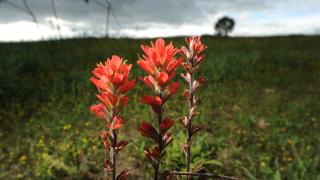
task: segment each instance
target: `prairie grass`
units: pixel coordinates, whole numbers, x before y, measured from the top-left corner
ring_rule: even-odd
[[[199,70],[206,80],[206,84],[200,88],[196,95],[200,98],[199,107],[200,114],[193,122],[205,125],[204,131],[194,136],[192,152],[192,168],[204,166],[206,171],[221,174],[251,179],[282,179],[301,180],[320,179],[320,48],[320,37],[315,36],[305,37],[291,37],[247,38],[225,38],[203,37],[203,41],[207,44],[206,57]],[[114,54],[122,56],[133,64],[133,78],[143,73],[135,63],[141,51],[140,44],[149,42],[149,40],[116,39],[74,39],[70,40],[30,43],[0,43],[0,52],[0,179],[61,179],[71,177],[75,179],[87,179],[102,178],[102,165],[106,155],[98,134],[103,127],[101,122],[88,112],[88,107],[96,101],[94,94],[95,90],[88,80],[95,63]],[[129,168],[131,172],[130,179],[151,179],[152,168],[146,162],[143,152],[144,145],[151,143],[141,137],[137,130],[140,120],[155,121],[149,108],[137,102],[141,95],[147,92],[139,80],[138,84],[130,94],[128,105],[121,115],[127,120],[120,133],[122,137],[131,141],[128,146],[119,156],[119,169]],[[184,141],[184,133],[180,124],[176,123],[173,130],[175,139],[168,149],[162,166],[172,170],[184,170],[184,157],[181,147]],[[179,95],[175,95],[167,106],[170,111],[167,115],[177,119],[187,112],[186,102]],[[184,43],[182,37],[169,39],[178,47]]]

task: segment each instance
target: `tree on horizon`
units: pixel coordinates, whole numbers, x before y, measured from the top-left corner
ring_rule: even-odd
[[[235,23],[234,19],[231,18],[227,16],[223,16],[225,17],[220,18],[216,23],[214,27],[215,30],[217,35],[220,36],[222,36],[227,37],[229,33],[233,31],[235,24]]]

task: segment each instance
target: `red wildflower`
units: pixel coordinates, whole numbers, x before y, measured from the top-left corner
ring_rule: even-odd
[[[135,78],[134,80],[129,81],[125,81],[127,82],[125,83],[121,86],[120,85],[119,89],[121,93],[125,93],[134,87],[136,83],[136,82]]]
[[[90,80],[100,91],[107,91],[107,93],[110,89],[109,85],[107,84],[110,84],[106,81],[105,77],[101,77],[105,80],[99,80],[93,77],[91,77]]]
[[[163,139],[162,140],[165,147],[170,144],[173,140],[173,138],[171,134],[172,133],[166,133],[163,135]]]
[[[157,131],[153,126],[148,123],[144,122],[141,122],[140,127],[138,130],[141,134],[142,135],[146,137],[148,137],[156,141],[158,140],[158,137],[159,135]]]
[[[90,106],[90,111],[95,114],[98,118],[105,119],[107,116],[106,112],[107,110],[105,106],[101,103],[98,103],[100,104]]]
[[[93,70],[92,74],[93,73],[95,77],[91,77],[90,80],[100,91],[106,91],[110,93],[114,93],[115,89],[119,89],[122,93],[124,93],[131,89],[135,84],[135,80],[130,81],[128,78],[132,65],[133,64],[126,64],[126,62],[121,58],[119,56],[113,55],[111,59],[107,59],[104,64],[102,63],[97,64],[97,67]]]
[[[118,118],[120,117],[115,116],[112,122],[110,122],[107,126],[109,129],[114,130],[119,129],[122,125],[124,121],[125,120]]]
[[[158,86],[158,82],[150,75],[146,76],[144,78],[140,76],[139,75],[139,79],[143,81],[144,83],[145,84],[152,89],[157,93],[159,94],[160,92],[160,87]]]
[[[155,89],[159,89],[158,85],[159,86],[162,87],[166,85],[174,75],[174,70],[180,65],[184,58],[180,58],[176,61],[175,56],[178,51],[171,43],[167,45],[165,45],[165,41],[162,39],[157,39],[155,45],[151,42],[151,47],[150,47],[146,45],[142,45],[141,47],[144,53],[143,58],[145,59],[141,59],[137,61],[138,65],[152,77],[157,83],[144,82],[149,86],[151,86]],[[150,77],[147,79],[150,80]]]
[[[168,88],[168,97],[169,97],[177,92],[180,87],[180,84],[176,82],[173,82],[175,83],[170,84]]]
[[[118,180],[126,180],[128,175],[129,175],[129,170],[126,169],[124,170],[120,173],[118,175],[116,178]]]
[[[170,81],[174,76],[174,71],[182,62],[184,58],[175,59],[175,55],[176,55],[178,51],[171,43],[166,45],[164,39],[157,39],[155,45],[151,41],[151,47],[144,45],[140,45],[144,53],[143,58],[137,61],[138,65],[145,71],[150,75],[143,78],[141,76],[140,78],[146,85],[154,90],[158,94],[164,91],[170,87]],[[170,97],[170,93],[169,93],[165,95],[164,94],[163,99],[167,99],[166,95]],[[149,104],[151,103],[146,103]]]
[[[126,104],[127,104],[128,98],[125,94],[128,91],[135,85],[136,81],[134,80],[129,80],[128,78],[132,65],[127,63],[123,59],[115,55],[108,59],[103,63],[99,63],[92,73],[95,76],[90,78],[90,81],[96,86],[100,93],[96,95],[101,103],[97,105],[91,106],[90,109],[93,112],[99,117],[107,120],[108,121],[107,125],[106,125],[110,132],[104,131],[101,134],[102,139],[106,150],[110,151],[110,160],[106,160],[104,165],[105,169],[112,172],[115,178],[116,169],[115,165],[116,163],[116,159],[112,154],[116,153],[125,147],[128,143],[127,141],[123,141],[117,142],[117,130],[121,127],[124,122],[124,120],[118,117],[119,112],[123,109]],[[117,179],[125,179],[129,172],[125,170],[120,173],[117,177]]]
[[[157,79],[160,85],[166,84],[166,83],[169,79],[169,77],[167,73],[166,72],[162,72],[158,74],[158,78]]]
[[[139,60],[138,62],[137,62],[140,67],[149,74],[153,75],[155,71],[154,72],[154,68],[150,62],[148,61]]]
[[[151,46],[143,45],[141,47],[144,53],[143,58],[138,60],[137,63],[148,75],[144,77],[139,77],[143,82],[155,92],[156,96],[145,95],[139,101],[151,106],[154,112],[157,116],[159,125],[158,130],[148,123],[142,122],[140,128],[138,129],[143,136],[148,137],[154,140],[158,144],[153,147],[152,151],[148,149],[145,149],[145,153],[147,158],[153,166],[155,173],[159,172],[160,158],[162,155],[166,146],[171,142],[173,138],[165,132],[173,125],[173,121],[167,118],[163,119],[163,105],[172,94],[176,93],[180,86],[177,82],[170,82],[174,76],[174,72],[177,67],[183,62],[183,58],[175,59],[175,55],[176,55],[178,51],[171,43],[166,45],[164,39],[157,39],[155,45],[151,41]],[[155,174],[156,178],[159,174]]]
[[[200,38],[201,37],[188,37],[190,38],[186,38],[186,41],[189,46],[189,50],[190,48],[195,54],[199,54],[200,53],[208,47],[206,46],[205,45],[201,43]]]
[[[127,96],[122,95],[131,89],[135,85],[136,81],[134,80],[129,80],[128,78],[132,65],[130,64],[128,65],[121,57],[114,55],[110,58],[112,59],[108,59],[103,63],[99,63],[93,71],[95,77],[91,77],[90,80],[99,90],[102,94],[97,94],[97,98],[102,102],[109,111],[115,111],[116,114],[125,106],[128,100]]]
[[[191,37],[185,39],[188,47],[182,47],[180,52],[187,60],[182,64],[184,69],[187,70],[185,74],[181,73],[181,77],[188,83],[189,87],[182,95],[188,100],[189,108],[188,115],[180,119],[180,121],[186,129],[187,138],[184,144],[184,149],[186,160],[186,168],[189,173],[190,170],[190,160],[191,138],[193,134],[200,130],[200,126],[192,124],[192,120],[198,113],[196,110],[197,105],[196,103],[196,99],[194,95],[197,88],[205,82],[202,76],[199,76],[196,80],[195,76],[195,72],[199,67],[200,62],[204,59],[204,55],[200,53],[202,53],[207,47],[200,42],[200,37]],[[170,134],[166,133],[166,137],[163,137],[163,141],[170,143],[172,138]]]
[[[117,143],[115,149],[115,150],[117,153],[123,149],[129,142],[125,141],[121,141]]]
[[[151,151],[147,148],[146,147],[144,151],[148,159],[152,161],[158,160],[160,156],[158,155],[160,155],[158,146],[153,146],[152,151]]]
[[[143,96],[140,100],[141,102],[149,105],[153,107],[157,107],[162,105],[163,103],[160,97],[158,96],[152,96],[147,95]]]
[[[111,161],[107,160],[106,159],[103,166],[106,171],[113,171],[113,165]]]
[[[101,130],[100,135],[103,141],[108,141],[108,139],[110,135],[110,133],[106,131],[102,131]]]
[[[168,118],[166,118],[161,122],[160,127],[160,129],[162,133],[164,133],[173,126],[174,122],[174,121]]]
[[[100,135],[102,140],[104,144],[105,149],[108,151],[110,150],[110,145],[109,141],[110,133],[106,131],[102,131],[101,133],[100,131]]]
[[[195,61],[200,62],[204,57],[204,55],[199,55],[201,52],[207,48],[204,44],[201,43],[200,38],[201,37],[188,37],[190,38],[185,38],[185,40],[188,45],[188,47],[182,47],[180,51],[181,55],[182,54],[190,60],[197,60]]]
[[[204,78],[202,76],[198,76],[197,80],[201,86],[205,81]]]
[[[103,92],[102,95],[96,94],[98,95],[96,95],[98,99],[108,107],[112,107],[111,108],[118,103],[118,96],[115,95],[110,93]]]
[[[127,104],[128,100],[128,96],[125,96],[125,95],[121,98],[120,103],[121,108],[122,108]]]

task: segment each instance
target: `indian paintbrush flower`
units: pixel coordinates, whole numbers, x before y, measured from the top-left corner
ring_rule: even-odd
[[[129,173],[128,170],[124,170],[117,175],[116,174],[116,154],[125,147],[129,143],[126,141],[122,141],[118,142],[117,136],[119,128],[121,127],[125,120],[119,117],[120,111],[127,105],[128,97],[124,94],[128,91],[135,85],[136,81],[128,79],[132,65],[130,64],[128,65],[123,59],[115,55],[108,59],[103,63],[99,63],[92,73],[93,73],[94,77],[91,77],[90,80],[97,88],[99,92],[96,96],[100,102],[99,104],[90,106],[90,111],[92,112],[99,118],[106,120],[106,126],[107,130],[99,133],[103,141],[105,149],[109,152],[110,160],[105,160],[104,169],[112,173],[111,180],[120,179],[125,179]]]
[[[195,72],[199,67],[200,62],[204,59],[204,55],[200,53],[202,53],[207,47],[200,42],[200,37],[190,37],[185,39],[187,44],[187,48],[183,46],[180,50],[180,54],[186,59],[182,64],[186,72],[184,75],[182,72],[181,77],[189,84],[189,89],[184,92],[183,96],[187,98],[189,106],[189,110],[188,115],[179,120],[186,129],[187,138],[184,144],[184,149],[186,160],[186,168],[187,172],[190,172],[190,163],[191,157],[190,153],[191,145],[191,138],[195,133],[201,129],[201,126],[192,124],[192,118],[198,114],[196,111],[196,99],[194,93],[197,88],[205,82],[202,76],[199,76],[198,79],[195,79]],[[189,179],[189,176],[186,177]]]
[[[154,45],[151,41],[151,46],[143,45],[141,47],[144,53],[137,63],[148,75],[144,77],[139,77],[143,82],[147,86],[153,90],[153,95],[144,95],[139,101],[150,106],[158,118],[157,128],[146,122],[142,122],[139,129],[138,129],[142,135],[151,139],[157,144],[150,149],[145,147],[145,155],[154,168],[154,180],[158,179],[159,175],[160,161],[164,155],[164,151],[167,145],[171,143],[173,139],[171,135],[168,131],[175,122],[168,117],[164,117],[163,112],[164,111],[163,106],[168,99],[174,94],[176,93],[180,86],[177,82],[172,82],[176,68],[183,62],[183,58],[176,59],[175,57],[179,50],[174,47],[172,43],[166,45],[164,39],[157,39]]]

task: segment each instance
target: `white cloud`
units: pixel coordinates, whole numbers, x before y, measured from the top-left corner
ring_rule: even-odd
[[[37,28],[36,24],[32,23],[28,21],[19,21],[17,22],[5,24],[0,24],[0,40],[3,41],[22,41],[33,40],[37,40],[41,39],[41,36],[48,37],[52,36],[53,34],[51,30],[45,26],[41,25],[40,26],[41,31]]]
[[[245,18],[236,28],[234,32],[235,37],[236,36],[263,36],[276,35],[299,34],[314,34],[317,28],[320,28],[320,13],[319,15],[296,17],[277,18],[273,21],[264,22],[263,20],[257,22],[255,21],[250,21],[250,19]]]
[[[80,22],[72,22],[61,20],[57,22],[54,18],[50,17],[51,18],[45,18],[45,23],[39,25],[39,29],[34,22],[26,21],[19,21],[11,23],[5,24],[0,24],[0,41],[8,41],[12,42],[19,41],[35,41],[43,39],[58,39],[58,31],[56,27],[56,23],[59,23],[61,27],[61,33],[63,36],[63,38],[67,38],[83,36],[94,36],[98,37],[103,35],[104,31],[105,30],[101,31],[101,27],[94,27],[84,22],[78,21]]]

